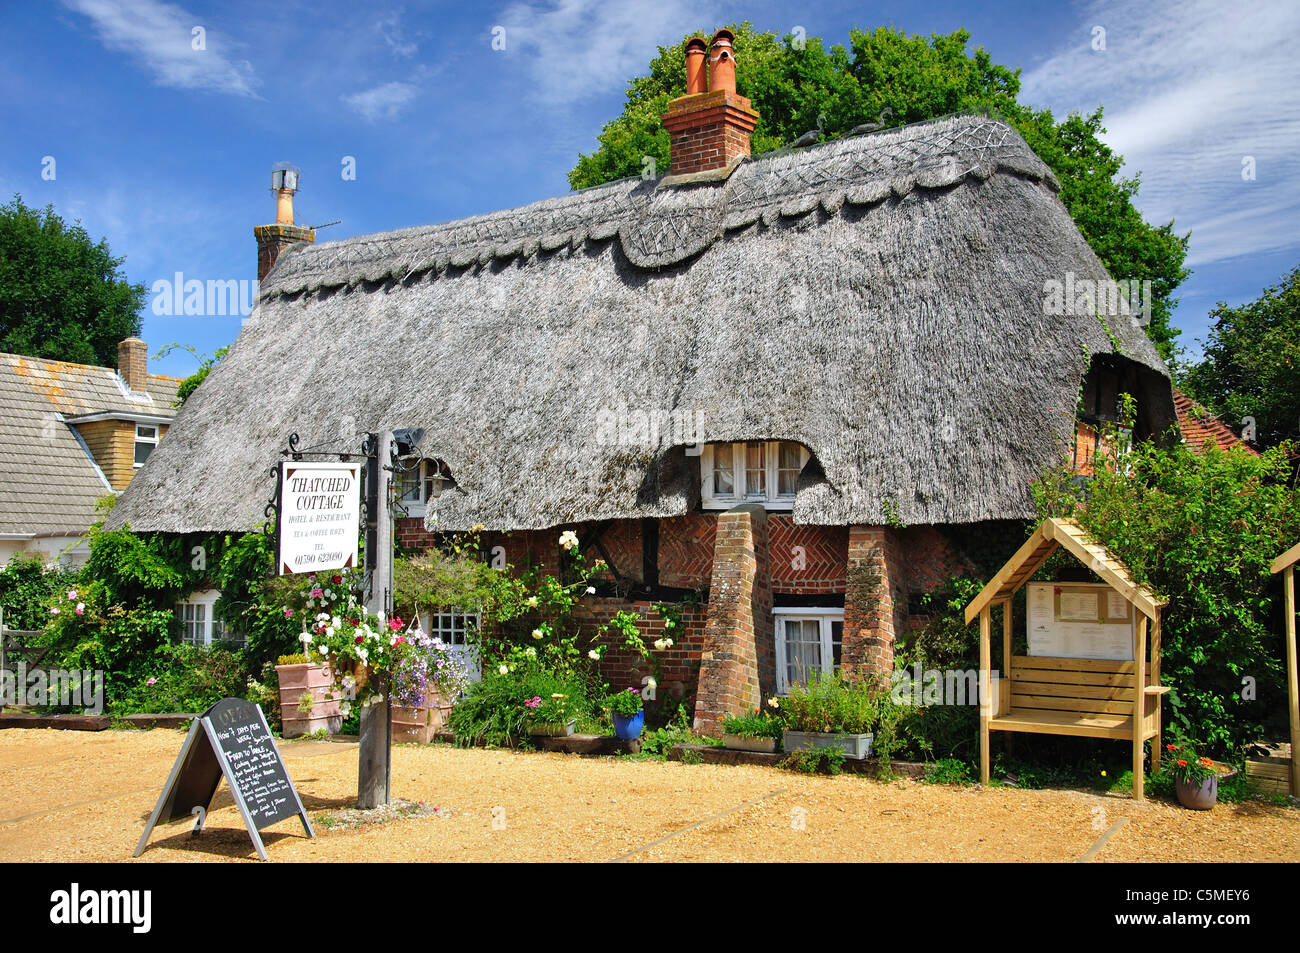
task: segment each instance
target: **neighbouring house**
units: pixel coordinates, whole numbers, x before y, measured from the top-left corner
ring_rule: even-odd
[[[1163,435],[1176,423],[1168,371],[1125,304],[1099,315],[1100,289],[1114,285],[1059,199],[1056,178],[1008,123],[966,114],[751,158],[748,139],[758,114],[735,90],[729,34],[718,32],[705,88],[703,39],[687,44],[689,89],[664,115],[673,154],[666,176],[623,180],[518,208],[436,225],[319,244],[288,215],[258,229],[260,302],[228,355],[180,411],[173,431],[115,508],[112,524],[171,533],[258,528],[274,488],[268,474],[291,432],[309,446],[358,447],[361,432],[422,426],[424,469],[404,482],[400,542],[413,548],[481,524],[512,562],[561,567],[560,530],[575,529],[586,553],[606,558],[611,573],[585,608],[591,628],[620,609],[641,608],[648,642],[664,631],[653,602],[681,603],[682,626],[660,663],[660,691],[693,695],[696,726],[712,732],[718,719],[833,664],[862,673],[892,669],[895,638],[913,625],[913,599],[971,565],[953,537],[990,522],[1033,518],[1032,480],[1078,451],[1080,424],[1108,412],[1121,390],[1137,398],[1136,436]],[[601,666],[612,683],[634,684],[644,673],[635,656],[610,645]],[[443,618],[437,624],[453,633],[474,620]]]
[[[101,497],[124,490],[158,445],[173,420],[179,378],[148,373],[146,343],[130,337],[118,345],[118,369],[67,363],[12,354],[0,354],[0,566],[19,552],[73,567],[82,563],[88,554],[86,532],[100,516],[94,508]]]
[[[1208,442],[1222,449],[1240,448],[1258,456],[1258,451],[1212,412],[1181,391],[1174,389],[1173,393],[1180,431],[1185,442],[1198,452]]]

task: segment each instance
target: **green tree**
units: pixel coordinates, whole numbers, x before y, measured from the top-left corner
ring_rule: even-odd
[[[1170,322],[1174,290],[1189,273],[1183,266],[1189,237],[1175,235],[1172,222],[1155,227],[1145,221],[1132,203],[1141,180],[1120,175],[1123,159],[1101,141],[1102,110],[1057,121],[1048,110],[1034,110],[1018,103],[1020,72],[995,64],[984,50],[967,51],[968,31],[925,37],[883,28],[850,31],[850,49],[809,36],[801,42],[734,24],[738,92],[750,98],[761,115],[750,142],[754,156],[783,147],[813,129],[822,141],[841,136],[862,124],[905,125],[967,110],[1003,115],[1061,180],[1061,198],[1095,253],[1114,278],[1152,281],[1152,306],[1148,334],[1166,359],[1174,358],[1176,330]],[[606,124],[597,138],[601,148],[590,155],[581,155],[568,177],[573,188],[583,188],[643,173],[647,156],[661,169],[669,168],[669,138],[660,121],[670,100],[685,93],[683,44],[660,48],[646,75],[629,81],[623,113]]]
[[[118,342],[141,332],[140,314],[147,293],[144,284],[131,284],[119,268],[124,259],[113,257],[105,240],[94,243],[79,223],[68,226],[49,205],[42,211],[27,207],[17,194],[9,204],[0,207],[0,351],[77,363],[116,367]]]
[[[199,362],[198,370],[182,381],[178,388],[175,406],[182,406],[185,402],[205,379],[218,362],[225,357],[229,350],[229,345],[216,349],[211,355],[201,354],[191,345],[182,345],[171,343],[159,349],[155,357],[161,359],[179,348],[189,351]]]
[[[1257,300],[1233,308],[1221,302],[1209,313],[1212,321],[1203,360],[1187,372],[1185,382],[1194,395],[1227,420],[1235,423],[1252,416],[1256,423],[1256,442],[1263,447],[1273,446],[1300,431],[1300,266],[1285,276],[1279,286],[1267,288]]]

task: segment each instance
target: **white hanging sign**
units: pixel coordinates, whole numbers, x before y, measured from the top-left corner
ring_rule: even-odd
[[[276,562],[278,574],[308,573],[355,567],[358,561],[360,523],[361,465],[352,463],[284,461],[280,467],[280,503]]]

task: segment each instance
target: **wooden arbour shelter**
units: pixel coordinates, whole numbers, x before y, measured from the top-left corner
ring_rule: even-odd
[[[1300,542],[1273,561],[1270,567],[1272,573],[1283,573],[1285,624],[1284,640],[1288,678],[1288,711],[1291,747],[1290,789],[1293,796],[1300,796],[1300,674],[1297,670],[1297,634],[1295,582],[1295,564],[1300,561]]]
[[[1167,602],[1133,581],[1122,561],[1090,537],[1073,519],[1045,519],[1022,546],[965,609],[965,622],[980,621],[980,686],[980,735],[981,781],[989,781],[989,739],[991,731],[1024,732],[1130,740],[1132,747],[1134,798],[1144,799],[1144,744],[1153,739],[1152,771],[1159,769],[1161,727],[1160,696],[1169,689],[1160,686],[1161,609]],[[1044,609],[1061,619],[1062,589],[1086,590],[1092,587],[1097,608],[1096,631],[1101,631],[1108,615],[1133,634],[1125,651],[1122,629],[1118,646],[1112,640],[1108,651],[1091,650],[1092,622],[1077,615],[1080,650],[1050,654],[1035,650],[1035,637],[1029,633],[1027,655],[1013,655],[1012,598],[1059,547],[1066,550],[1103,581],[1105,588],[1089,584],[1051,583]],[[1002,677],[992,681],[991,646],[992,608],[1002,606]],[[1088,591],[1083,591],[1073,604],[1087,608]],[[1027,626],[1033,628],[1035,606],[1029,606]]]

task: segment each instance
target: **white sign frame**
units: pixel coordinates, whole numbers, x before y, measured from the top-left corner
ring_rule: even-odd
[[[1026,625],[1029,656],[1124,661],[1135,661],[1137,623],[1141,612],[1114,588],[1104,583],[1064,582],[1034,583],[1026,585]],[[1088,620],[1081,619],[1081,606],[1091,598],[1097,607]]]
[[[277,575],[320,572],[357,567],[359,554],[362,463],[284,461],[280,464],[276,559]]]

